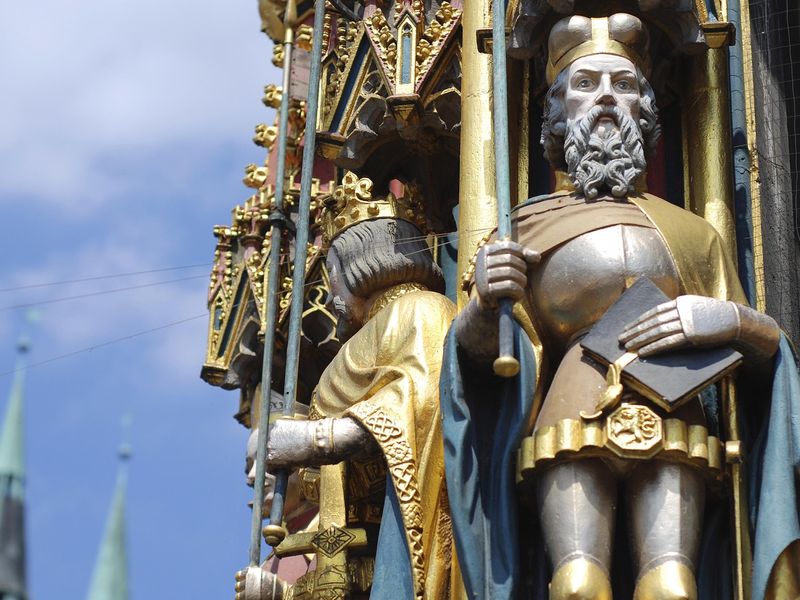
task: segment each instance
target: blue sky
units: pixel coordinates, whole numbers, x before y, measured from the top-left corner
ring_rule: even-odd
[[[263,161],[263,151],[250,142],[255,124],[274,118],[260,102],[263,85],[280,79],[270,61],[273,45],[260,33],[256,2],[142,0],[129,4],[89,0],[73,3],[45,0],[33,3],[3,3],[0,14],[0,211],[3,227],[0,260],[0,288],[211,262],[214,248],[212,225],[229,223],[231,208],[249,196],[241,181],[246,163]],[[128,514],[132,598],[232,598],[234,572],[246,563],[249,519],[243,469],[246,432],[233,419],[238,394],[210,387],[199,379],[205,344],[205,317],[30,369],[26,378],[29,577],[32,598],[84,598],[115,482],[122,415],[131,413],[130,439],[134,454],[129,473]],[[196,268],[52,287],[0,292],[0,373],[14,368],[14,342],[24,328],[24,311],[10,306],[180,278],[185,281],[44,305],[39,322],[31,328],[33,363],[203,313],[209,266]],[[5,404],[12,377],[0,375],[0,401]]]

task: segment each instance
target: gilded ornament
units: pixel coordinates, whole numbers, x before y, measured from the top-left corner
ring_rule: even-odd
[[[275,44],[273,48],[273,52],[272,61],[273,65],[278,68],[282,68],[283,64],[284,53],[284,49],[283,44]]]
[[[312,50],[312,38],[313,36],[312,27],[303,23],[297,28],[295,36],[295,45],[302,50],[309,52]]]
[[[318,468],[304,468],[299,470],[298,476],[300,480],[302,493],[305,499],[318,504],[320,499],[319,494],[320,473]]]
[[[283,92],[282,87],[275,84],[267,84],[264,89],[264,94],[262,101],[264,105],[270,108],[277,109],[280,107],[282,94]]]
[[[291,277],[284,277],[281,286],[281,291],[279,305],[281,310],[285,310],[290,306],[293,282]]]
[[[412,283],[399,284],[390,288],[381,294],[373,303],[368,314],[368,319],[371,318],[390,303],[406,294],[416,291],[421,291],[425,290],[423,285]]]
[[[268,126],[265,124],[261,123],[255,126],[255,135],[253,138],[253,142],[257,145],[266,149],[270,150],[277,139],[278,133],[278,128],[275,126]]]
[[[423,229],[425,228],[424,212],[419,202],[413,198],[404,196],[399,199],[390,192],[384,197],[375,198],[372,194],[373,182],[367,178],[360,178],[349,170],[344,176],[340,185],[335,187],[332,195],[327,202],[321,218],[325,243],[329,243],[344,230],[358,223],[378,218],[400,218],[410,222]]]
[[[417,45],[416,60],[418,66],[416,74],[416,82],[419,83],[427,74],[432,64],[441,54],[444,48],[444,44],[460,21],[461,10],[454,8],[449,2],[444,2],[437,11],[430,23],[426,26]]]
[[[311,545],[318,551],[330,558],[346,549],[350,544],[356,540],[356,536],[345,529],[332,525],[327,529],[319,532],[312,538]]]
[[[359,591],[367,591],[372,584],[374,569],[374,559],[369,557],[355,557],[348,560],[347,566],[350,584],[353,589]]]
[[[604,420],[563,419],[553,425],[540,428],[531,436],[524,438],[520,448],[517,469],[518,480],[533,475],[538,468],[557,460],[568,459],[577,455],[590,456],[620,456],[624,458],[651,458],[657,456],[661,459],[692,464],[702,469],[709,478],[716,479],[720,477],[725,460],[725,452],[721,440],[709,434],[708,429],[701,425],[691,425],[677,418],[662,419],[656,415],[641,416],[639,420],[632,420],[632,415],[621,415],[613,421],[611,415]],[[637,436],[641,436],[642,442],[636,442]]]
[[[606,433],[609,447],[622,457],[637,457],[648,458],[658,452],[661,448],[663,439],[661,418],[647,406],[636,404],[623,404],[612,413],[611,413],[606,421]]]
[[[258,165],[252,163],[245,166],[245,175],[243,182],[248,188],[258,189],[264,186],[268,177],[268,170],[266,166],[259,167]]]

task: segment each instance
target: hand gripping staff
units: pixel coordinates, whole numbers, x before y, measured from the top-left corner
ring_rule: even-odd
[[[505,0],[494,0],[492,20],[493,106],[496,188],[498,217],[497,240],[507,240],[511,238],[510,194],[508,112],[507,105],[507,96],[505,19],[506,5]],[[509,299],[501,299],[499,303],[499,319],[498,328],[499,355],[493,364],[494,372],[501,377],[513,377],[519,372],[520,364],[514,355],[513,338],[513,301]]]

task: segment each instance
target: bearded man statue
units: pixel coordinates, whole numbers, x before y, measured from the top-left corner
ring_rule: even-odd
[[[800,388],[792,355],[773,319],[748,307],[734,267],[716,231],[703,219],[645,191],[646,158],[659,136],[654,93],[646,78],[649,69],[647,29],[636,16],[616,14],[606,18],[568,17],[555,24],[549,36],[547,78],[551,86],[546,97],[542,141],[547,159],[560,174],[556,192],[521,203],[512,213],[512,240],[489,240],[479,250],[463,285],[472,298],[456,319],[447,342],[442,388],[446,469],[458,559],[470,598],[502,599],[520,597],[557,600],[610,600],[613,595],[641,600],[729,599],[711,580],[724,571],[712,565],[722,555],[704,531],[704,517],[720,475],[718,406],[697,396],[674,410],[665,410],[627,387],[621,394],[629,413],[617,415],[621,422],[636,410],[645,410],[683,437],[674,445],[643,457],[621,451],[591,432],[602,431],[614,414],[600,411],[608,369],[584,354],[580,340],[636,280],[646,276],[671,300],[630,323],[618,340],[625,350],[646,357],[685,348],[727,346],[742,352],[747,373],[776,372],[771,416],[797,414]],[[795,483],[779,517],[792,526],[772,546],[758,537],[774,516],[763,513],[772,500],[763,496],[756,530],[754,598],[762,599],[776,557],[799,538]],[[497,356],[498,300],[505,298],[516,300],[516,350],[522,366],[518,377],[506,381],[491,376],[490,365]],[[764,462],[763,469],[777,472],[775,481],[791,481],[800,461],[800,427],[781,446],[791,458]],[[524,523],[528,535],[520,539],[514,466],[525,503],[534,506],[535,523]],[[545,550],[547,560],[528,557],[526,571],[520,570],[520,547]],[[534,567],[550,564],[537,588]],[[688,430],[704,438],[699,444],[689,443]],[[741,401],[768,404],[768,398],[746,398]]]

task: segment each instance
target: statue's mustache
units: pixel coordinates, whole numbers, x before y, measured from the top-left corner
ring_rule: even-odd
[[[624,120],[632,120],[630,116],[623,111],[618,106],[610,105],[596,105],[581,119],[582,125],[586,125],[589,129],[593,129],[599,120],[603,118],[611,118],[617,126],[621,126]]]

